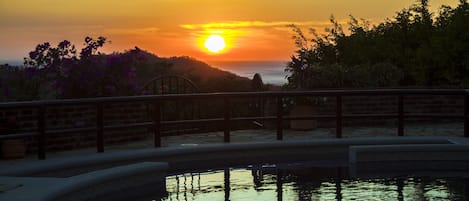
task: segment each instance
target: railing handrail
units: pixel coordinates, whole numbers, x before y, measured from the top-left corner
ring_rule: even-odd
[[[177,94],[151,95],[91,98],[77,99],[48,100],[15,102],[8,102],[0,103],[0,109],[25,108],[38,108],[38,114],[37,116],[38,124],[37,132],[19,133],[0,137],[0,139],[6,139],[33,136],[37,137],[38,141],[38,155],[40,159],[45,159],[45,136],[49,133],[46,128],[45,121],[45,113],[47,107],[72,105],[92,105],[96,106],[96,136],[97,152],[104,152],[104,129],[108,127],[104,125],[103,118],[103,106],[107,103],[120,103],[118,102],[135,103],[142,102],[152,104],[155,108],[152,120],[155,139],[155,147],[161,146],[161,133],[160,129],[162,124],[177,122],[177,121],[164,122],[160,117],[161,113],[161,102],[173,100],[216,99],[223,99],[224,105],[224,110],[219,112],[224,116],[220,119],[216,119],[216,121],[222,121],[224,125],[224,142],[230,142],[231,121],[243,120],[243,118],[233,117],[230,113],[231,109],[231,98],[251,98],[255,97],[270,98],[275,98],[277,103],[277,113],[275,117],[269,117],[264,119],[272,119],[277,121],[277,140],[283,140],[283,121],[297,118],[302,119],[336,118],[336,138],[342,138],[342,119],[360,117],[365,116],[362,114],[357,116],[344,114],[342,108],[342,98],[345,96],[398,96],[397,106],[398,111],[394,114],[380,114],[377,116],[386,117],[397,118],[398,122],[398,136],[404,136],[404,118],[412,116],[412,114],[404,114],[404,97],[411,95],[459,95],[463,96],[464,115],[448,115],[450,114],[438,115],[424,114],[418,116],[425,117],[451,117],[464,118],[464,136],[469,138],[469,89],[329,89],[325,90],[294,91],[241,92],[209,93]],[[311,117],[292,117],[283,115],[284,102],[283,98],[297,96],[332,96],[336,98],[336,111],[334,117],[330,115]],[[117,125],[118,128],[141,126],[132,124],[133,125]],[[141,125],[148,126],[152,122],[141,122]],[[180,123],[191,123],[186,120],[181,120]],[[199,119],[200,122],[208,119]]]
[[[400,95],[465,95],[469,94],[469,89],[349,89],[332,89],[330,90],[291,91],[276,91],[254,92],[238,92],[204,93],[175,94],[153,95],[124,96],[114,97],[101,97],[91,98],[69,99],[42,100],[30,101],[6,102],[0,103],[0,109],[11,108],[26,107],[49,106],[55,106],[79,104],[113,103],[114,102],[142,102],[158,100],[187,99],[224,98],[236,97],[238,98],[247,97],[253,97],[258,96],[267,97],[290,96],[288,97],[299,96],[338,96],[362,96],[387,95],[391,96]]]

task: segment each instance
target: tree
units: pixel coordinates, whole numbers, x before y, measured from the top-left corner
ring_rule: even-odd
[[[106,38],[101,36],[99,36],[96,40],[88,36],[86,36],[84,42],[85,40],[85,47],[81,50],[80,54],[80,58],[83,60],[85,60],[89,58],[94,55],[99,54],[97,55],[102,54],[97,50],[100,48],[106,43]]]
[[[345,35],[340,24],[331,17],[332,28],[326,29],[326,34],[321,36],[312,32],[314,39],[308,39],[298,27],[292,26],[295,33],[294,39],[297,49],[286,67],[289,88],[350,87],[371,87],[378,86],[382,87],[399,86],[454,86],[461,87],[468,86],[469,58],[469,12],[469,7],[466,0],[461,0],[457,8],[443,6],[436,17],[429,10],[429,0],[418,0],[417,4],[399,11],[393,19],[387,19],[383,22],[371,27],[366,20],[357,20],[354,16],[350,17],[349,28],[350,34]],[[387,72],[391,76],[384,76]]]
[[[252,91],[264,91],[265,89],[264,84],[262,80],[261,75],[259,73],[255,73],[251,82],[251,85]]]
[[[29,53],[29,58],[25,58],[25,65],[41,70],[40,74],[42,86],[50,91],[56,90],[56,97],[67,98],[75,98],[118,95],[130,95],[135,93],[135,73],[132,65],[132,61],[117,54],[108,56],[102,54],[97,50],[106,43],[106,38],[101,36],[97,40],[87,36],[84,41],[84,46],[79,53],[80,57],[77,57],[75,46],[67,40],[60,42],[57,47],[52,47],[48,42],[37,45],[35,50]]]
[[[63,40],[65,41],[60,42],[57,47],[51,47],[50,43],[46,42],[42,44],[38,44],[34,51],[29,52],[29,58],[24,58],[24,65],[33,67],[41,69],[42,68],[52,68],[61,66],[65,60],[72,60],[77,61],[75,46],[67,40]]]

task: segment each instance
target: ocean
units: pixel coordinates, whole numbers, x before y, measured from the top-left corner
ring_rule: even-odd
[[[288,61],[212,61],[207,63],[214,67],[231,72],[240,76],[245,77],[252,79],[255,73],[259,73],[261,76],[264,83],[272,84],[277,85],[282,85],[288,82],[285,77],[286,75],[284,71]]]
[[[24,61],[22,60],[1,60],[0,58],[0,65],[9,64],[7,65],[14,66],[23,66]]]

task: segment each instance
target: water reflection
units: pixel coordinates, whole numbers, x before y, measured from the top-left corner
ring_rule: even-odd
[[[326,168],[322,167],[282,168],[270,166],[251,166],[247,168],[226,169],[197,173],[189,173],[166,177],[167,197],[161,200],[168,201],[195,201],[202,200],[206,201],[215,200],[235,201],[240,200],[297,200],[301,201],[324,200],[464,200],[469,197],[469,179],[456,179],[403,177],[386,179],[350,179],[347,168]]]
[[[230,171],[228,168],[224,170],[224,187],[225,197],[225,201],[229,201],[231,188],[230,187]]]

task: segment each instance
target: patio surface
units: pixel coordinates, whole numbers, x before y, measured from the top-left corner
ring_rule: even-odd
[[[405,125],[404,136],[435,136],[458,137],[462,137],[464,132],[464,125],[462,121],[457,123],[409,123]],[[196,144],[218,144],[223,143],[223,132],[209,132],[211,133],[191,134],[187,134],[175,136],[162,137],[162,147],[175,146],[190,146]],[[343,127],[343,138],[368,137],[386,137],[397,136],[397,129],[395,126],[383,127]],[[276,141],[276,130],[262,129],[254,130],[240,130],[231,132],[231,143],[263,142]],[[335,128],[318,128],[308,131],[284,130],[284,141],[298,141],[320,139],[335,138]],[[152,136],[147,139],[140,141],[130,142],[125,144],[109,145],[105,145],[105,152],[113,152],[140,149],[154,149]],[[89,154],[98,154],[95,147],[56,152],[46,152],[47,160],[60,159]],[[38,161],[36,154],[28,154],[25,158],[14,160],[0,160],[0,169],[3,166],[18,165]]]

